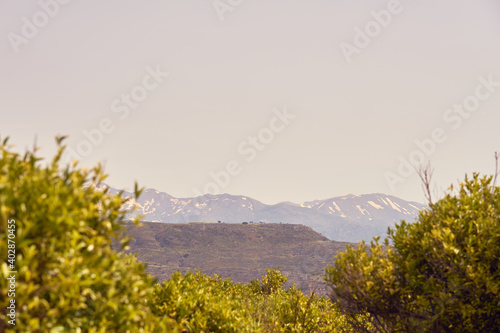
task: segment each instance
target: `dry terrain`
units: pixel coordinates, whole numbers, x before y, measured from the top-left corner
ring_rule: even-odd
[[[130,252],[136,253],[139,259],[148,264],[148,271],[160,280],[166,279],[177,270],[184,271],[197,269],[209,275],[217,274],[223,278],[229,278],[236,282],[247,283],[264,275],[266,268],[279,266],[283,272],[289,276],[289,281],[294,282],[305,291],[314,291],[324,294],[325,290],[322,281],[325,265],[333,263],[335,252],[343,251],[348,243],[331,241],[306,226],[293,224],[250,223],[246,224],[212,223],[178,223],[174,224],[143,222],[141,227],[128,226],[128,232],[135,237],[130,243]]]

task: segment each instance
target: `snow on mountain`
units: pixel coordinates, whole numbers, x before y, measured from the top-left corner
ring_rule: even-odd
[[[310,202],[305,202],[300,205],[306,207],[320,211],[326,214],[348,219],[357,219],[380,220],[390,219],[396,216],[401,219],[416,216],[419,210],[423,209],[425,206],[421,204],[409,202],[395,197],[378,193],[370,194],[356,196],[350,195],[323,200],[317,200]]]
[[[283,202],[273,205],[267,205],[250,197],[226,194],[215,195],[209,194],[192,198],[176,198],[166,193],[151,189],[146,189],[136,202],[132,193],[123,192],[122,196],[130,198],[123,208],[129,210],[134,206],[138,207],[136,211],[126,215],[131,218],[138,214],[143,215],[143,221],[172,223],[193,222],[214,222],[221,221],[227,223],[255,222],[303,224],[312,228],[332,240],[341,241],[357,242],[363,240],[368,241],[375,236],[384,236],[388,228],[403,219],[408,222],[414,221],[419,211],[427,207],[422,204],[408,201],[392,196],[379,193],[360,195],[348,195],[322,200],[317,200],[300,203]],[[110,193],[120,193],[116,189],[110,188]]]

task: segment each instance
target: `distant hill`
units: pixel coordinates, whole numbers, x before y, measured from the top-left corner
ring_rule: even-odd
[[[277,224],[255,223],[244,224],[214,223],[183,223],[173,224],[144,222],[142,227],[135,227],[131,224],[128,225],[128,233],[134,237],[130,244],[129,252],[136,253],[139,259],[148,264],[148,271],[161,280],[166,279],[177,270],[184,271],[198,269],[209,275],[216,274],[224,278],[230,278],[236,282],[247,283],[264,275],[266,268],[279,266],[284,273],[288,275],[290,283],[294,281],[306,291],[316,290],[321,293],[325,292],[322,282],[325,266],[333,263],[334,255],[339,251],[343,251],[348,243],[330,241],[307,226],[290,224]]]
[[[151,189],[146,189],[137,201],[132,198],[124,208],[128,209],[135,205],[138,209],[137,213],[129,215],[142,214],[147,221],[172,223],[199,222],[214,222],[221,221],[229,223],[239,223],[246,221],[277,223],[282,222],[306,225],[330,239],[340,241],[357,242],[362,240],[369,241],[372,237],[385,235],[388,227],[403,219],[409,222],[414,221],[419,211],[427,207],[422,204],[408,201],[392,196],[379,193],[360,195],[349,195],[322,200],[316,200],[299,204],[284,202],[273,205],[267,205],[250,197],[225,194],[215,195],[209,194],[193,198],[176,198],[168,194]],[[124,192],[122,196],[133,197],[132,193]],[[116,189],[110,188],[110,192],[117,193]]]

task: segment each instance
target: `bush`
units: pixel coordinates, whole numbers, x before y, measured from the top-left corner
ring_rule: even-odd
[[[171,278],[156,286],[153,301],[153,313],[162,318],[166,317],[174,320],[187,332],[354,332],[340,313],[337,306],[326,297],[306,296],[294,286],[286,290],[283,285],[287,278],[278,269],[268,269],[266,276],[262,277],[262,282],[254,281],[250,284],[246,285],[235,283],[228,279],[224,280],[217,276],[209,277],[198,271],[194,273],[189,272],[184,275],[177,271]]]
[[[327,267],[325,279],[332,291],[331,298],[338,302],[351,323],[362,331],[396,332],[496,332],[500,326],[500,189],[491,185],[491,177],[480,178],[477,173],[470,179],[466,177],[456,194],[451,193],[425,211],[421,212],[417,222],[411,224],[404,222],[389,230],[389,237],[382,246],[376,238],[369,247],[363,243],[339,255],[334,266]],[[371,330],[358,321],[356,316],[368,313],[374,326]]]
[[[196,273],[189,272],[183,275],[179,272],[174,273],[170,279],[156,285],[152,305],[153,313],[158,317],[174,319],[187,332],[259,332],[259,325],[251,316],[243,285],[234,283],[228,279],[222,281],[219,276],[210,277],[196,270]]]
[[[35,331],[39,330],[55,332],[78,331],[105,331],[132,332],[151,331],[162,328],[162,324],[152,314],[148,302],[154,286],[154,279],[145,272],[145,265],[137,262],[135,257],[116,252],[113,248],[113,238],[120,232],[125,213],[119,210],[126,201],[119,196],[111,196],[105,191],[98,191],[92,186],[85,186],[89,181],[95,185],[105,178],[99,166],[90,170],[79,169],[74,165],[61,170],[59,164],[63,151],[62,138],[58,138],[58,153],[51,162],[43,167],[34,151],[28,151],[22,156],[10,151],[6,139],[0,146],[1,153],[0,166],[0,251],[2,258],[0,265],[0,331]],[[6,310],[9,301],[7,279],[15,269],[15,300],[17,315],[15,326],[10,325]],[[8,225],[15,225],[15,240],[16,259],[10,263],[6,261],[8,244]],[[118,244],[126,245],[126,239],[122,239]],[[16,266],[13,270],[7,266],[11,263]]]
[[[261,281],[257,280],[252,280],[250,284],[252,290],[255,293],[271,294],[283,289],[284,285],[288,279],[288,276],[283,276],[281,272],[279,271],[279,267],[273,269],[266,269],[266,275],[262,277]]]

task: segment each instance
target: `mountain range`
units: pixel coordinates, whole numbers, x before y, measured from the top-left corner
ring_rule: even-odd
[[[123,208],[129,210],[135,206],[137,211],[128,213],[126,217],[133,218],[140,213],[143,221],[171,223],[202,222],[241,223],[278,223],[301,224],[309,227],[331,240],[348,242],[369,241],[375,236],[386,236],[387,228],[402,220],[412,222],[426,206],[420,203],[407,201],[396,197],[380,193],[357,195],[352,194],[321,200],[317,200],[300,203],[283,202],[272,205],[268,205],[247,196],[224,194],[213,195],[209,194],[191,198],[177,198],[154,189],[145,189],[137,200],[131,192],[122,192],[122,196],[130,198]],[[117,193],[121,191],[100,183],[100,187],[108,187],[110,193]]]

